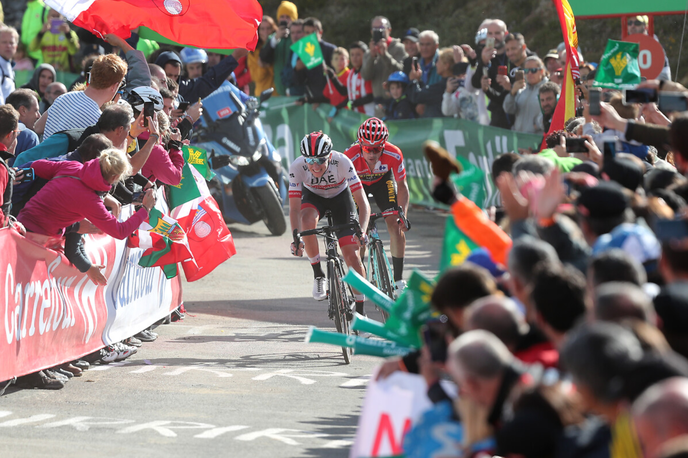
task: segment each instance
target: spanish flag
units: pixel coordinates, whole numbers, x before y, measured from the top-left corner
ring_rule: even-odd
[[[563,129],[566,121],[575,116],[576,102],[576,90],[574,81],[580,77],[578,55],[578,40],[574,14],[567,0],[553,0],[557,10],[562,30],[566,51],[567,60],[564,80],[562,87],[560,98],[554,113],[548,134],[555,131]]]

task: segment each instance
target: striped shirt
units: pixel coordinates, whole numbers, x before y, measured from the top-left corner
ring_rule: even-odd
[[[44,141],[55,133],[70,129],[81,128],[85,128],[96,124],[100,117],[101,113],[100,108],[94,100],[90,98],[82,91],[72,91],[58,97],[48,110],[48,116],[43,137]]]

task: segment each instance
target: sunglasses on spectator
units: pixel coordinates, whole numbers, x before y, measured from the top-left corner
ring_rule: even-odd
[[[376,146],[361,145],[361,149],[365,152],[367,153],[378,154],[382,153],[383,149],[384,149],[384,145]]]
[[[306,157],[305,160],[308,164],[313,165],[317,164],[321,165],[325,163],[328,160],[329,156],[324,156],[326,157]]]
[[[633,26],[640,26],[645,25],[645,23],[641,21],[635,20],[630,20],[626,22],[628,23],[626,24]]]
[[[525,74],[531,73],[534,74],[538,72],[543,69],[540,67],[536,67],[538,68],[524,68],[523,70]]]

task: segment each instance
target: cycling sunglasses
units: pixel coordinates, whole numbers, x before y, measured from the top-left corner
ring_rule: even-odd
[[[384,149],[384,145],[377,146],[373,146],[361,145],[361,148],[364,152],[369,153],[378,154],[382,153]]]
[[[530,73],[534,74],[543,69],[539,67],[537,68],[529,68],[531,69],[525,68],[523,70],[525,75],[526,74]]]
[[[305,160],[308,164],[313,165],[317,164],[321,165],[323,164],[328,160],[329,156],[324,156],[326,157],[305,157]]]

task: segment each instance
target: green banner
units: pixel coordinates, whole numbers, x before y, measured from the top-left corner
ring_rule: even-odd
[[[324,60],[322,52],[316,33],[313,33],[302,38],[291,46],[290,49],[296,53],[307,68],[311,69],[322,64]]]
[[[686,4],[685,0],[663,0],[656,2],[649,2],[646,0],[631,0],[602,2],[598,0],[569,0],[570,5],[576,17],[581,16],[593,17],[596,16],[613,16],[661,13],[673,12],[683,14],[686,8]]]
[[[641,81],[641,77],[638,60],[639,52],[639,44],[612,40],[610,39],[598,67],[596,76],[593,86],[614,89],[635,88]]]
[[[154,31],[146,27],[139,27],[139,37],[157,42],[157,43],[173,45],[174,46],[186,47],[200,49],[205,49],[206,51],[226,55],[231,55],[234,49],[217,49],[199,48],[191,46],[182,45],[169,39]]]
[[[15,72],[15,86],[19,88],[30,81],[34,73],[34,70],[21,70]],[[62,82],[68,89],[74,81],[81,75],[78,74],[59,71],[56,74],[56,82]]]
[[[498,194],[490,173],[492,163],[496,157],[502,153],[530,147],[537,149],[542,141],[542,136],[538,135],[517,133],[512,131],[478,124],[470,121],[453,118],[430,118],[412,120],[390,121],[386,123],[390,133],[389,141],[400,148],[404,155],[411,203],[433,207],[441,207],[431,196],[433,175],[430,163],[423,156],[422,145],[425,140],[436,140],[452,154],[479,168],[482,172],[482,200],[475,203],[484,207],[494,205],[498,202]],[[296,97],[275,97],[264,103],[261,121],[268,137],[280,154],[286,168],[299,153],[299,144],[304,135],[313,131],[321,130],[330,136],[337,151],[345,151],[356,139],[356,133],[361,123],[366,119],[366,115],[342,109],[329,124],[327,119],[331,106],[322,104],[315,109],[312,105],[295,106]]]

